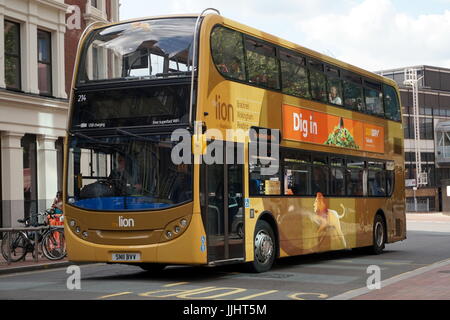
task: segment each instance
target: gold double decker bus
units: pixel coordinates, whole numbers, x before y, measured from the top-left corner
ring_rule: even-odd
[[[247,263],[251,270],[261,272],[269,270],[276,258],[327,251],[365,247],[378,255],[387,244],[406,239],[404,184],[403,136],[398,89],[393,81],[212,13],[197,15],[185,15],[153,17],[107,25],[91,25],[81,39],[74,76],[65,152],[65,221],[68,256],[71,261],[137,264],[147,270],[156,270],[171,264],[214,265],[229,263]]]

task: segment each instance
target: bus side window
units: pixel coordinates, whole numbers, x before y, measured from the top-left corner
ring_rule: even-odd
[[[227,77],[244,81],[245,79],[245,66],[244,51],[242,39],[242,34],[232,30],[222,27],[217,27],[213,29],[211,36],[211,44],[213,60],[220,73]]]
[[[383,110],[382,101],[382,93],[375,90],[365,88],[367,89],[363,90],[365,91],[365,97],[366,109],[367,113],[371,114],[382,115],[384,114]]]
[[[338,105],[342,105],[343,104],[342,99],[342,84],[340,79],[331,77],[328,77],[328,98],[330,103]]]
[[[292,53],[286,51],[280,50],[280,58],[282,82],[282,91],[283,93],[299,97],[310,99],[310,94],[308,78],[308,71],[305,66],[305,59]]]
[[[384,167],[384,163],[369,162],[368,167],[369,167],[368,174],[368,192],[369,196],[386,196],[386,179]]]
[[[328,162],[326,157],[320,156],[313,156],[313,167],[312,188],[312,192],[315,196],[319,191],[324,195],[329,195],[328,184],[330,177],[330,170],[328,166]]]
[[[389,160],[386,164],[386,192],[387,196],[392,196],[392,195],[394,188],[395,179],[394,162],[390,161]]]
[[[339,158],[332,158],[331,161],[331,166],[330,185],[331,187],[330,194],[334,196],[344,196],[345,194],[345,170],[344,163],[343,159]]]
[[[364,196],[364,162],[348,161],[347,166],[346,175],[347,175],[346,179],[347,185],[347,195],[352,196]]]
[[[363,111],[362,91],[362,87],[352,82],[344,80],[344,105],[352,110]]]
[[[306,154],[302,153],[298,151],[287,151],[283,157],[284,169],[284,195],[311,195],[311,184],[312,166],[310,162],[310,156]]]
[[[258,156],[251,156],[251,162],[249,165],[250,173],[249,190],[251,196],[272,195],[281,195],[280,169],[276,174],[268,175],[261,169],[265,168],[269,168],[271,164],[262,164],[260,161]]]
[[[322,72],[314,70],[310,70],[311,95],[313,99],[325,102],[327,101],[326,79],[326,76]]]
[[[279,72],[280,74],[278,60],[276,57],[276,52],[275,47],[270,46],[270,45],[258,42],[252,39],[246,39],[246,53],[249,82],[253,84],[275,89],[280,89]]]
[[[386,85],[384,87],[384,95],[385,113],[388,119],[396,121],[400,121],[400,106],[398,97],[396,91],[393,87]]]

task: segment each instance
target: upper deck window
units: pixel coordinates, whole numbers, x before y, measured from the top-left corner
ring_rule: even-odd
[[[344,85],[344,105],[349,108],[355,110],[360,111],[364,111],[363,98],[363,92],[361,84],[361,79],[359,76],[349,73],[344,76],[343,87]]]
[[[309,60],[308,64],[309,64],[310,75],[311,91],[312,98],[323,102],[327,101],[326,78],[325,74],[323,73],[324,67],[322,63],[313,60]]]
[[[173,76],[182,75],[191,70],[192,52],[195,24],[195,18],[177,18],[175,19],[164,19],[141,21],[116,25],[96,30],[90,34],[84,46],[81,57],[77,85],[89,84],[94,81],[148,79],[166,76]]]
[[[274,47],[262,42],[247,38],[245,42],[247,63],[249,82],[261,86],[274,89],[280,89],[279,72],[279,65],[276,56],[276,49]]]
[[[370,114],[374,114],[382,116],[384,115],[383,102],[383,97],[381,88],[381,84],[375,83],[365,80],[364,83],[366,87],[364,90],[365,94],[365,98],[366,112]]]
[[[227,28],[219,27],[215,27],[211,35],[211,45],[212,53],[215,64],[218,69],[224,76],[235,79],[245,81],[245,61],[242,34]]]
[[[393,87],[386,85],[384,87],[384,93],[385,113],[387,118],[395,121],[399,121],[401,117],[400,116],[400,106],[398,97],[396,91]]]
[[[289,52],[287,51],[281,50],[279,51],[281,68],[282,80],[282,89],[283,93],[284,93],[300,97],[311,98],[310,96],[308,80],[308,71],[305,66],[305,59],[302,57]]]

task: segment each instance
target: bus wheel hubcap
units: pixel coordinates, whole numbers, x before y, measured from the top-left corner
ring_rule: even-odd
[[[376,232],[376,242],[378,247],[381,247],[383,245],[384,239],[384,232],[382,224],[379,221],[376,225],[375,234]]]
[[[258,262],[262,263],[263,264],[267,263],[270,259],[272,257],[274,248],[273,241],[269,234],[265,231],[261,230],[257,234],[255,238],[255,256]]]

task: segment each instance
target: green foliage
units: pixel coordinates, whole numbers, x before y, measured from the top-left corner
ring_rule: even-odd
[[[245,67],[244,52],[242,34],[222,27],[218,27],[213,30],[211,37],[211,43],[213,58],[216,65],[220,71],[229,77],[241,80],[245,80]]]
[[[283,93],[306,98],[310,99],[309,87],[308,80],[308,75],[307,71],[305,67],[284,61],[281,61],[282,77],[283,89]]]
[[[326,76],[322,73],[317,71],[311,70],[310,72],[311,90],[312,96],[314,99],[326,102],[327,100],[326,80]]]
[[[277,60],[275,57],[271,57],[247,50],[247,65],[248,69],[249,81],[258,84],[268,87],[275,88],[279,88],[279,73]]]

